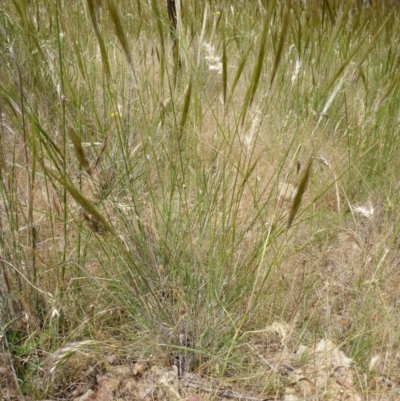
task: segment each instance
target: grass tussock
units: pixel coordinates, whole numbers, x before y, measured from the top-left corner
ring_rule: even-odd
[[[170,1],[164,5],[157,1],[119,2],[90,0],[74,3],[15,0],[0,5],[0,243],[0,300],[4,363],[11,367],[13,382],[20,396],[55,397],[64,394],[56,378],[80,375],[68,362],[82,354],[98,360],[109,351],[162,366],[175,364],[181,377],[190,372],[233,380],[264,395],[282,393],[288,384],[277,373],[278,356],[326,339],[340,345],[357,364],[359,390],[368,394],[378,358],[382,375],[396,376],[400,331],[398,306],[399,156],[399,9],[381,4],[360,7],[352,2],[235,2]]]

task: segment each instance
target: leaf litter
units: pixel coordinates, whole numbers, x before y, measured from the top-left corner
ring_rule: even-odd
[[[356,389],[355,380],[357,376],[353,361],[333,342],[329,340],[321,340],[313,346],[299,346],[296,352],[290,352],[286,344],[288,337],[287,330],[279,330],[280,324],[275,324],[268,328],[265,333],[266,338],[270,336],[275,332],[280,339],[278,348],[268,360],[263,357],[251,346],[252,351],[257,355],[264,370],[264,378],[273,375],[285,377],[285,386],[276,394],[255,394],[251,391],[240,389],[235,384],[229,385],[203,377],[196,373],[187,373],[180,378],[176,366],[166,367],[156,366],[147,361],[130,364],[112,365],[119,359],[115,358],[109,359],[109,365],[103,372],[86,376],[88,385],[82,386],[74,391],[68,399],[76,401],[149,400],[187,400],[196,398],[198,400],[223,400],[236,399],[252,401],[274,400],[293,401],[308,399],[332,399],[352,401],[362,401],[362,397]]]

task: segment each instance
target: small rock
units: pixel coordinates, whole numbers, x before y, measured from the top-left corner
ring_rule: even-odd
[[[114,365],[116,361],[116,359],[117,359],[115,354],[112,354],[108,355],[106,359],[107,361],[110,365]]]
[[[137,363],[133,366],[132,371],[133,376],[142,376],[147,369],[148,368],[147,364],[138,362],[140,363]]]

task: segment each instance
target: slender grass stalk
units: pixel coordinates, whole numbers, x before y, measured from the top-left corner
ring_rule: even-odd
[[[224,105],[226,105],[227,95],[228,76],[227,69],[227,56],[226,41],[225,36],[223,36],[222,43],[223,48],[222,55],[222,73],[223,93],[223,99]]]
[[[64,67],[63,63],[64,63],[61,39],[61,35],[59,21],[59,12],[61,5],[58,0],[55,5],[56,27],[57,46],[59,66],[59,76],[61,108],[61,114],[62,122],[61,126],[62,156],[62,176],[65,181],[67,175],[67,128],[65,102]],[[62,260],[61,279],[61,283],[63,283],[65,279],[65,270],[67,258],[67,254],[66,252],[68,239],[67,230],[67,191],[64,186],[62,195],[63,207],[63,232],[64,250]]]

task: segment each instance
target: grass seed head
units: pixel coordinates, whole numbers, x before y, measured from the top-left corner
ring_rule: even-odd
[[[51,366],[50,364],[49,374],[54,373],[57,368],[66,363],[68,359],[72,357],[76,353],[84,349],[89,346],[97,344],[97,342],[93,340],[83,340],[85,341],[75,342],[71,343],[63,347],[56,351],[51,360]]]
[[[205,59],[207,63],[209,72],[210,71],[215,71],[219,74],[222,74],[222,63],[221,61],[222,57],[217,55],[215,51],[215,47],[212,45],[208,43],[204,42],[203,47],[205,51]]]
[[[355,213],[359,214],[370,220],[371,220],[374,214],[374,208],[372,204],[367,205],[369,206],[354,206],[350,205],[351,211]]]

